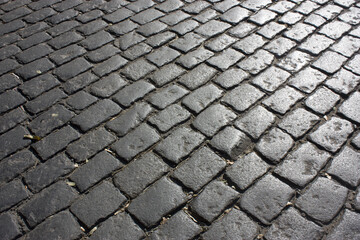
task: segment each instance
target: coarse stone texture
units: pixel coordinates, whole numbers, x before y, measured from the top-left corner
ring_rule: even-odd
[[[293,145],[294,143],[293,139],[287,134],[277,128],[273,128],[273,129],[268,132],[270,133],[268,133],[262,137],[256,146],[256,149],[264,156],[271,161],[275,163],[277,163],[281,161],[281,160],[287,153]]]
[[[182,182],[186,186],[190,188],[195,191],[199,191],[202,187],[214,178],[221,170],[225,168],[226,162],[211,150],[207,147],[203,147],[195,152],[191,157],[182,164],[174,171],[173,176],[174,177]]]
[[[263,104],[275,111],[281,114],[285,114],[288,110],[289,111],[292,106],[296,104],[296,102],[303,98],[304,96],[302,93],[290,87],[286,86],[285,87],[278,90],[272,95],[268,98],[263,101]]]
[[[17,204],[21,201],[25,199],[30,195],[29,191],[28,191],[20,180],[16,179],[0,187],[0,210],[1,212]]]
[[[334,158],[329,169],[326,171],[330,174],[340,179],[348,184],[353,187],[355,187],[359,185],[360,177],[359,179],[360,171],[360,166],[359,162],[360,158],[360,153],[356,152],[356,151],[349,147],[345,147],[340,153],[339,155]]]
[[[212,222],[216,217],[220,215],[223,210],[230,204],[239,197],[239,193],[231,188],[220,181],[213,181],[205,187],[205,188],[189,205],[191,210],[197,215],[208,222]]]
[[[327,239],[332,240],[338,239],[341,238],[355,239],[358,237],[359,233],[358,225],[360,222],[360,215],[355,212],[346,209],[341,221],[332,231],[328,236],[327,234]]]
[[[1,235],[4,240],[9,240],[14,239],[17,237],[21,235],[21,229],[15,215],[8,213],[4,213],[0,215],[0,233]]]
[[[297,45],[296,44],[295,42],[283,37],[278,37],[280,38],[275,39],[269,43],[265,46],[265,49],[279,57],[281,57],[287,53],[293,48]]]
[[[359,65],[360,59],[360,55],[356,54],[358,55],[354,55],[356,56],[348,62],[345,67],[349,70],[353,72],[358,75],[360,75],[360,69]]]
[[[352,140],[352,144],[359,149],[360,149],[360,135],[358,132]]]
[[[201,134],[187,127],[181,127],[172,132],[169,136],[162,140],[155,148],[156,152],[170,161],[177,164],[195,148],[203,142],[205,137]]]
[[[147,149],[154,144],[160,140],[160,136],[155,130],[145,123],[144,123],[128,134],[121,138],[110,147],[119,155],[119,156],[127,161],[129,161],[138,154],[143,151]]]
[[[151,233],[149,239],[153,240],[157,240],[161,239],[168,238],[183,240],[190,239],[199,234],[203,229],[193,221],[184,211],[180,210],[180,211],[168,219],[167,219],[165,223]]]
[[[81,198],[77,200],[71,205],[70,209],[75,215],[82,222],[88,227],[92,226],[99,220],[106,217],[112,213],[117,209],[126,201],[126,197],[122,195],[118,189],[114,187],[110,182],[104,181],[104,182],[92,189],[89,193],[85,195]]]
[[[321,87],[323,88],[320,88],[307,98],[305,102],[305,105],[314,111],[323,114],[325,114],[333,109],[334,106],[340,99],[339,95],[336,94],[330,90],[325,87]]]
[[[30,199],[30,200],[20,207],[19,212],[25,217],[28,224],[33,227],[34,226],[51,215],[69,206],[73,200],[77,197],[77,192],[72,188],[62,181],[60,181],[50,187],[45,189],[35,196]]]
[[[143,80],[141,80],[126,86],[113,96],[114,101],[124,106],[128,107],[134,102],[142,98],[148,93],[155,89],[155,87],[151,84]]]
[[[67,99],[67,103],[72,109],[77,110],[82,110],[87,107],[91,105],[97,101],[97,98],[88,93],[84,91],[79,91]]]
[[[190,52],[185,55],[180,57],[177,61],[180,65],[184,67],[189,69],[193,68],[211,57],[215,54],[214,53],[210,51],[203,48],[198,48],[197,50]]]
[[[360,82],[360,77],[347,70],[343,68],[335,74],[332,78],[328,79],[325,83],[326,86],[334,91],[338,93],[345,94],[349,94]]]
[[[211,58],[206,61],[211,65],[220,69],[224,71],[244,57],[244,55],[234,49],[228,48],[220,53],[219,55],[211,57]]]
[[[247,109],[257,101],[264,96],[264,93],[259,90],[251,85],[244,83],[246,84],[242,84],[229,92],[226,93],[222,99],[222,101],[239,111],[244,111]]]
[[[310,36],[305,42],[300,45],[300,49],[306,52],[309,52],[310,54],[317,55],[324,50],[334,43],[334,41],[329,38],[322,35],[317,34],[313,34],[315,35]]]
[[[24,135],[29,134],[29,131],[25,128],[21,126],[18,126],[0,136],[0,159],[1,159],[10,154],[15,152],[15,151],[19,150],[28,145],[31,143],[31,140],[27,139],[24,138]]]
[[[251,140],[247,135],[233,127],[228,126],[213,137],[210,143],[211,145],[220,151],[226,153],[230,158],[234,159],[241,154],[243,154],[249,150],[252,144],[251,145]]]
[[[315,61],[312,65],[314,67],[318,69],[327,73],[332,74],[339,70],[344,62],[348,59],[347,58],[337,53],[330,51],[325,51],[320,57],[320,58]]]
[[[144,233],[142,229],[136,224],[128,214],[123,212],[111,217],[101,224],[99,228],[91,235],[90,240],[99,240],[104,239],[113,240],[117,239],[121,235],[125,239],[134,239],[139,240],[144,237]]]
[[[269,165],[259,157],[256,153],[253,152],[245,156],[238,158],[234,164],[226,170],[226,175],[239,189],[244,190],[248,188],[255,180],[259,178],[266,173],[269,168]]]
[[[331,49],[347,57],[351,57],[360,47],[360,39],[353,37],[349,36],[345,36],[337,43],[332,46]]]
[[[82,233],[80,226],[76,220],[70,212],[66,210],[56,214],[46,220],[40,224],[32,231],[26,234],[23,239],[29,240],[33,240],[37,239],[39,240],[54,239],[75,239],[79,237]]]
[[[323,234],[323,230],[317,225],[303,218],[294,208],[290,208],[284,212],[273,224],[265,235],[266,239],[288,239],[290,238],[295,240],[306,239],[320,239]]]
[[[276,178],[269,174],[268,174],[257,182],[249,190],[245,192],[240,201],[241,207],[250,213],[258,219],[264,224],[269,224],[281,211],[285,207],[287,203],[294,194],[294,190],[290,187]],[[259,196],[263,196],[260,199]]]
[[[215,75],[216,71],[214,68],[210,67],[205,64],[200,64],[200,65],[193,69],[187,73],[180,77],[179,82],[180,83],[184,85],[188,88],[192,90],[193,90],[206,83],[207,82]]]
[[[234,123],[236,127],[250,135],[252,138],[257,139],[274,123],[276,119],[275,115],[270,112],[263,107],[261,106],[257,106],[251,110],[241,117]]]
[[[206,48],[210,49],[212,51],[219,52],[223,50],[234,43],[235,41],[236,43],[236,38],[229,36],[225,34],[223,34],[218,37],[217,37],[213,40],[205,44]]]
[[[149,122],[155,125],[162,132],[166,132],[176,125],[182,122],[187,120],[191,115],[190,113],[179,105],[178,104],[174,104],[169,106],[157,114],[149,118]]]
[[[39,164],[34,168],[30,170],[24,175],[24,179],[28,187],[33,191],[37,192],[54,182],[62,176],[72,171],[75,167],[72,161],[64,154],[60,154],[46,161],[45,163]]]
[[[309,54],[299,51],[296,50],[286,56],[280,61],[277,64],[278,66],[287,70],[291,72],[297,72],[306,65],[312,60],[312,58]]]
[[[138,220],[143,224],[148,227],[152,226],[158,222],[167,214],[184,203],[187,199],[186,194],[182,191],[181,187],[172,182],[168,178],[164,177],[159,180],[153,185],[140,195],[131,202],[128,210],[131,214],[135,215]],[[173,196],[170,199],[169,196]]]
[[[339,111],[339,112],[348,118],[356,122],[356,123],[360,123],[360,108],[357,102],[359,102],[360,98],[360,94],[359,92],[355,92],[340,106]]]
[[[204,40],[205,42],[205,38],[197,34],[191,33],[189,33],[183,36],[183,37],[176,40],[172,43],[171,42],[171,46],[181,51],[186,53],[200,45]]]
[[[279,127],[287,132],[295,138],[299,138],[301,137],[319,121],[319,117],[307,111],[302,108],[298,108],[286,116],[278,125]]]
[[[170,169],[161,159],[151,152],[143,155],[130,163],[119,172],[115,175],[114,180],[115,185],[131,197],[134,198],[149,185],[155,181],[159,178]]]
[[[25,113],[25,111],[20,108],[17,108],[3,115],[1,119],[0,120],[0,133],[3,133],[9,130],[25,120],[28,119],[29,116]]]
[[[26,82],[22,85],[19,88],[23,94],[32,99],[53,88],[61,84],[60,83],[52,74],[44,74],[30,80]]]
[[[315,181],[305,193],[298,198],[296,202],[296,206],[313,218],[320,221],[324,223],[331,221],[340,210],[346,200],[348,191],[346,188],[333,181],[326,178],[320,177]]]
[[[99,81],[93,84],[92,84],[90,89],[91,93],[99,97],[109,97],[115,93],[120,89],[126,85],[127,83],[123,78],[116,73],[113,73],[103,78]]]
[[[353,125],[349,121],[336,117],[332,117],[331,119],[322,125],[314,132],[309,135],[310,140],[311,140],[322,147],[331,152],[335,152],[344,144],[348,137],[354,130]]]
[[[160,109],[163,109],[189,93],[189,91],[182,87],[178,85],[171,85],[155,93],[149,97],[149,102]]]
[[[255,78],[251,82],[258,86],[264,90],[272,92],[274,91],[290,77],[290,73],[287,72],[279,68],[275,67],[272,66],[260,74]]]
[[[267,51],[260,49],[254,54],[243,60],[239,63],[236,65],[245,71],[249,72],[252,74],[257,74],[264,69],[273,62],[274,58],[274,55],[273,55]]]
[[[251,239],[255,237],[257,232],[258,228],[257,224],[252,221],[248,216],[239,210],[233,208],[231,211],[221,218],[213,223],[210,227],[209,230],[202,235],[203,239],[208,240],[225,239],[223,238],[234,239],[238,238],[245,239]]]
[[[246,72],[241,69],[237,68],[232,68],[222,73],[216,77],[213,81],[221,86],[226,89],[230,88],[237,85],[246,79],[249,78],[250,75]]]
[[[179,76],[185,73],[185,69],[184,69],[179,66],[175,64],[168,64],[156,71],[150,76],[151,80],[155,83],[156,86],[160,87],[173,80]],[[179,62],[181,59],[180,57]]]
[[[233,120],[236,118],[236,114],[231,111],[224,106],[220,104],[215,104],[217,105],[213,105],[206,109],[197,116],[193,122],[193,126],[199,130],[207,136],[213,136],[219,129],[228,124]]]
[[[308,67],[298,73],[288,81],[288,84],[306,93],[310,93],[320,84],[326,79],[326,75],[317,70],[310,67]]]
[[[200,34],[206,37],[211,37],[223,32],[229,28],[230,28],[231,25],[217,20],[212,20],[208,22],[196,29],[195,32]]]
[[[302,187],[309,183],[317,174],[319,170],[323,168],[329,159],[330,158],[330,154],[324,151],[320,150],[311,143],[308,142],[301,145],[295,150],[288,155],[279,166],[275,168],[274,172],[279,175],[297,185]]]
[[[210,84],[199,88],[194,91],[187,96],[182,100],[182,103],[193,111],[197,113],[201,111],[214,101],[219,98],[220,98],[223,91],[219,89],[219,88],[212,84]]]

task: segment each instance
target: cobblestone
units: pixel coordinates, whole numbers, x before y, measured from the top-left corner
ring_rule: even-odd
[[[149,102],[157,107],[161,109],[163,109],[173,103],[187,94],[188,94],[188,90],[184,88],[177,85],[171,85],[167,87],[156,93],[155,93],[149,97]]]
[[[306,93],[310,93],[315,90],[316,87],[320,84],[326,79],[326,75],[317,70],[310,67],[308,67],[298,73],[292,78],[290,79],[288,83],[292,86]]]
[[[263,101],[263,104],[275,111],[281,114],[285,114],[295,103],[304,97],[304,95],[298,91],[290,87],[287,86],[278,90],[271,96]]]
[[[29,131],[25,128],[21,126],[18,126],[0,136],[0,159],[4,158],[6,156],[15,152],[16,151],[21,149],[26,146],[30,144],[31,141],[23,138],[24,135],[29,134]]]
[[[27,198],[30,194],[28,190],[25,187],[20,180],[14,180],[0,187],[0,211],[3,211],[9,208],[23,200]]]
[[[153,124],[162,132],[166,132],[178,124],[190,118],[191,114],[186,110],[179,105],[175,104],[169,106],[157,114],[148,119]]]
[[[360,123],[359,107],[355,103],[359,101],[360,94],[359,92],[355,92],[340,106],[339,111],[341,113],[344,115],[348,118],[358,123]]]
[[[334,93],[330,90],[324,87],[321,88],[314,92],[314,94],[308,97],[305,102],[305,105],[311,109],[319,113],[324,114],[325,114],[331,110],[335,104],[339,101],[340,97],[336,94]]]
[[[184,85],[188,88],[192,90],[193,90],[206,83],[207,82],[215,75],[216,71],[215,69],[208,66],[204,64],[201,64],[195,68],[186,74],[185,74],[179,79],[179,83],[183,84]]]
[[[21,230],[16,218],[17,217],[12,214],[8,213],[5,213],[0,215],[0,232],[4,239],[7,240],[13,239],[20,236],[21,234]]]
[[[343,217],[343,221],[338,225],[335,228],[327,237],[327,239],[332,240],[339,238],[344,237],[354,238],[359,232],[356,226],[359,222],[359,215],[356,213],[346,209],[344,214]]]

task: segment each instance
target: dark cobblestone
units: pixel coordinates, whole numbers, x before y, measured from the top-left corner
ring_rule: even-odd
[[[176,34],[172,32],[166,31],[168,32],[161,33],[153,36],[149,38],[148,38],[146,42],[153,47],[157,47],[161,46],[170,41],[176,37]]]
[[[67,94],[71,94],[83,88],[89,84],[99,79],[93,74],[89,72],[85,72],[85,73],[79,75],[74,78],[68,80],[63,84],[63,88],[64,90]]]
[[[156,85],[160,87],[169,82],[173,80],[180,75],[184,74],[185,72],[186,71],[177,65],[173,64],[169,64],[156,71],[151,77],[152,80]]]
[[[0,78],[0,91],[1,93],[5,91],[6,90],[13,88],[21,84],[21,80],[20,79],[17,75],[13,74],[6,74],[1,77]]]
[[[99,128],[96,130],[88,133],[82,136],[80,139],[69,145],[68,146],[66,150],[68,154],[78,162],[84,161],[96,153],[116,140],[115,136],[110,133],[103,128]]]
[[[150,9],[141,12],[131,17],[131,21],[132,20],[142,25],[152,21],[153,20],[163,16],[165,15],[161,12],[155,9]]]
[[[19,123],[23,122],[24,120],[28,119],[28,115],[25,112],[25,111],[20,108],[17,108],[7,113],[2,115],[2,118],[0,118],[0,133],[3,133],[14,127]]]
[[[263,137],[256,146],[256,149],[263,155],[271,161],[277,163],[281,161],[281,160],[287,153],[290,150],[294,143],[293,139],[287,134],[277,128],[273,128],[270,132]]]
[[[26,100],[18,91],[14,90],[10,90],[0,95],[0,102],[2,102],[2,104],[0,108],[0,113],[3,113],[8,111],[9,110],[13,109],[18,106],[23,104],[27,101]]]
[[[21,126],[18,126],[0,136],[0,159],[1,159],[10,154],[15,152],[15,151],[19,150],[28,145],[32,142],[31,141],[23,138],[24,135],[29,134],[29,131],[25,128]]]
[[[93,185],[108,175],[113,171],[117,169],[123,165],[114,157],[110,154],[104,151],[102,151],[95,156],[86,163],[74,171],[70,177],[71,180],[74,181],[78,189],[82,192],[86,190]]]
[[[183,99],[182,103],[192,110],[198,113],[201,111],[214,101],[219,98],[220,98],[223,91],[218,88],[214,85],[210,84],[199,88],[193,92]]]
[[[315,111],[322,114],[325,114],[331,110],[332,110],[333,106],[340,100],[340,97],[336,94],[330,90],[324,87],[320,88],[307,98],[305,102],[305,105]]]
[[[148,23],[138,28],[137,32],[144,36],[148,37],[155,34],[160,32],[167,28],[167,25],[159,21],[154,21],[149,23]]]
[[[97,186],[84,196],[76,201],[71,205],[70,209],[80,220],[82,222],[89,228],[95,224],[96,222],[112,213],[117,209],[126,201],[126,197],[122,195],[118,189],[112,184],[107,181],[105,181]]]
[[[52,105],[59,101],[67,96],[63,91],[58,88],[55,88],[39,96],[33,100],[25,104],[25,108],[30,112],[33,113],[38,113],[48,108]]]
[[[330,154],[317,148],[311,143],[308,142],[303,144],[298,148],[287,156],[281,164],[276,168],[274,172],[279,175],[283,177],[297,185],[302,187],[309,183],[312,179],[316,177],[317,173],[322,169],[330,157]]]
[[[25,187],[20,180],[14,180],[0,187],[0,211],[3,211],[9,208],[23,200],[27,198],[30,194],[28,190]]]
[[[17,46],[13,45],[9,45],[9,46],[4,47],[0,49],[0,60],[3,60],[16,54],[20,52],[21,50]]]
[[[168,47],[163,47],[148,55],[147,56],[146,58],[151,62],[160,67],[166,64],[171,62],[180,55],[180,53]]]
[[[42,73],[44,73],[51,69],[55,67],[53,63],[51,63],[48,59],[44,58],[37,60],[22,66],[15,71],[17,75],[18,75],[24,79],[27,80],[36,76]],[[17,66],[16,62],[15,65],[16,66]]]
[[[79,26],[80,24],[76,21],[66,21],[47,30],[48,33],[53,37],[59,36],[60,35],[74,28]]]
[[[223,32],[229,28],[230,28],[231,25],[216,20],[212,20],[208,22],[196,29],[195,32],[207,37],[211,37]]]
[[[103,223],[100,226],[96,232],[89,238],[92,240],[113,239],[117,236],[121,236],[126,239],[135,239],[139,240],[144,237],[144,233],[142,229],[136,225],[129,215],[126,213],[120,213],[112,217],[111,217]]]
[[[171,211],[178,207],[186,201],[186,196],[183,192],[181,188],[169,180],[165,177],[163,177],[143,193],[133,200],[128,208],[129,212],[136,216],[144,225],[148,227],[152,226],[161,220],[161,218],[167,214]],[[172,196],[171,200],[168,196]]]
[[[122,35],[123,34],[131,32],[133,30],[139,26],[139,25],[129,20],[126,20],[114,25],[113,25],[109,27],[109,31],[114,34],[118,36]]]
[[[149,102],[154,105],[161,109],[163,109],[176,101],[180,98],[181,98],[189,92],[185,89],[177,85],[172,85],[168,87],[167,87],[156,93],[149,98]]]
[[[172,13],[165,16],[160,19],[163,22],[171,26],[173,26],[186,19],[190,17],[190,15],[183,12],[184,11],[179,10],[178,11],[172,12]]]
[[[222,182],[218,181],[214,181],[207,185],[203,191],[190,203],[190,207],[192,211],[193,211],[202,218],[206,220],[207,222],[211,222],[229,205],[238,197],[239,197],[239,193],[234,190],[228,186],[227,186]]]
[[[191,114],[186,110],[179,105],[175,104],[174,104],[167,107],[163,110],[157,114],[149,118],[150,123],[154,124],[161,132],[166,132],[178,124],[190,118]]]
[[[183,35],[191,31],[200,25],[199,24],[199,23],[195,21],[190,19],[182,22],[176,25],[172,28],[172,30],[181,35]]]
[[[148,45],[144,43],[140,43],[126,50],[123,54],[123,56],[131,60],[135,60],[135,59],[144,55],[150,52],[152,48]],[[114,53],[115,50],[116,54],[118,50],[116,48],[110,52]]]
[[[61,80],[65,81],[76,76],[81,73],[84,72],[90,68],[91,68],[91,64],[88,62],[83,58],[78,58],[66,64],[61,66],[54,71],[54,74],[58,76]]]
[[[86,52],[85,49],[77,45],[71,45],[67,47],[54,52],[55,53],[50,54],[49,58],[53,61],[58,65],[60,65],[74,59],[74,58],[78,57],[82,55]]]
[[[236,186],[242,190],[244,190],[250,186],[257,178],[259,178],[267,172],[270,166],[260,158],[257,154],[253,152],[245,156],[238,158],[234,164],[226,170],[226,175]]]
[[[109,44],[90,52],[87,55],[87,57],[90,61],[95,62],[100,62],[107,59],[120,52],[120,50],[112,45],[110,44]]]
[[[214,55],[214,53],[203,48],[200,48],[196,50],[188,53],[185,55],[180,57],[177,61],[180,65],[186,68],[191,69],[203,62],[205,61]]]
[[[97,101],[97,98],[91,95],[84,91],[81,91],[77,93],[68,98],[67,103],[70,107],[76,110],[81,110],[87,107]]]
[[[102,17],[107,21],[113,23],[117,23],[133,15],[133,12],[125,8],[121,8],[115,11],[110,14],[108,14]]]
[[[18,66],[19,68],[19,64],[14,60],[10,59],[6,59],[0,62],[0,73],[1,75],[8,72],[13,70],[17,68]],[[20,74],[21,75],[22,71]]]
[[[205,137],[201,134],[190,129],[186,127],[182,127],[177,129],[171,134],[156,146],[155,150],[161,155],[167,159],[175,163],[179,163],[186,156],[195,148],[202,143]]]
[[[155,87],[151,84],[143,80],[141,80],[125,87],[116,94],[114,96],[114,100],[122,105],[127,107],[129,106],[135,101],[142,98],[148,93],[155,89]]]
[[[153,71],[156,70],[156,69],[155,65],[151,64],[145,60],[144,59],[140,59],[129,64],[125,67],[122,69],[122,73],[127,77],[135,81],[136,81]]]
[[[21,234],[21,229],[15,215],[9,213],[5,213],[0,215],[0,233],[2,237],[6,240],[10,240],[20,236]]]
[[[90,89],[91,93],[99,97],[109,97],[115,93],[120,89],[126,85],[127,83],[120,75],[116,73],[113,73],[103,78],[97,82],[91,85]]]
[[[263,224],[269,224],[281,211],[286,205],[294,193],[294,191],[287,185],[271,175],[266,175],[245,193],[242,197],[240,201],[241,207],[253,215],[260,220]],[[259,194],[264,197],[259,198]]]
[[[107,25],[107,23],[105,21],[101,20],[94,20],[77,28],[77,30],[85,35],[89,35],[94,33],[106,27]]]
[[[180,83],[184,85],[188,88],[192,90],[193,90],[206,83],[207,82],[215,75],[216,71],[215,69],[208,66],[204,64],[201,64],[186,74],[183,75],[179,80]]]
[[[64,182],[61,181],[42,191],[20,207],[19,211],[25,218],[28,224],[32,227],[39,223],[46,218],[64,208],[71,204],[71,203],[77,196],[76,191],[69,186]]]
[[[320,177],[314,182],[306,192],[297,199],[296,206],[305,212],[313,218],[325,223],[330,221],[340,210],[346,199],[348,191],[346,188],[328,179]]]
[[[49,41],[48,44],[55,48],[56,49],[60,49],[69,45],[77,42],[83,39],[83,38],[81,35],[74,32],[66,32]]]
[[[294,208],[290,208],[279,217],[270,228],[268,232],[264,235],[268,240],[273,239],[294,238],[307,239],[320,239],[323,234],[323,230],[318,226],[302,217]]]

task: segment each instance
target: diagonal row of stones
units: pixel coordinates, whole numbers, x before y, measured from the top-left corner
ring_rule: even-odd
[[[318,239],[325,235],[330,239],[352,238],[358,234],[360,193],[353,200],[347,195],[355,194],[360,182],[360,134],[356,131],[360,122],[359,108],[360,56],[360,5],[352,0],[294,0],[274,2],[267,0],[183,1],[61,0],[0,0],[0,7],[0,76],[0,235],[12,240],[24,234],[24,239],[77,239],[85,235],[93,239],[110,239],[118,235],[130,239],[195,238],[200,236],[205,239],[254,239],[261,231],[267,240],[295,236],[304,239]],[[23,137],[29,133],[43,138],[37,142]]]

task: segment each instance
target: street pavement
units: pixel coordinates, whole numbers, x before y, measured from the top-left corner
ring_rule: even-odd
[[[0,0],[0,240],[23,239],[89,239],[93,240],[130,239],[268,239],[327,239],[331,240],[360,239],[360,91],[360,1],[352,0],[205,0],[128,0]]]

